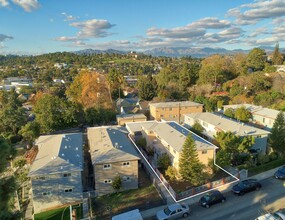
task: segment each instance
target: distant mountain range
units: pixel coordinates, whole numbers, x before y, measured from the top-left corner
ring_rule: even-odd
[[[189,56],[193,57],[200,58],[206,57],[215,54],[230,54],[243,53],[247,53],[251,50],[246,50],[238,49],[230,50],[223,48],[216,48],[206,47],[202,48],[194,47],[163,47],[161,48],[156,48],[142,52],[140,52],[140,53],[148,55],[157,56],[176,57]],[[127,51],[123,51],[111,49],[106,50],[86,49],[84,50],[74,51],[73,53],[81,55],[86,54],[84,55],[97,54],[104,54],[108,53],[110,54],[115,53],[120,54],[124,54],[128,53]],[[274,49],[274,47],[258,47],[264,49],[267,53],[271,53]],[[282,53],[285,49],[279,49]]]

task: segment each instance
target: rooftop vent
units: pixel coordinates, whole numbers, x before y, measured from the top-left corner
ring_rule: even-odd
[[[76,147],[76,151],[78,151],[78,147]]]
[[[115,144],[115,148],[119,148],[117,147],[119,146],[117,142]]]

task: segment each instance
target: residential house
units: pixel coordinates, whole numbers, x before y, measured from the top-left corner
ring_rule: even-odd
[[[121,111],[123,106],[124,107],[137,106],[137,104],[139,100],[138,98],[119,98],[118,100],[117,98],[116,104],[118,111],[122,112]]]
[[[179,123],[181,123],[185,120],[183,120],[183,115],[188,113],[203,112],[203,104],[201,104],[189,101],[182,101],[180,102],[169,102],[151,103],[149,104],[150,110],[151,119],[153,119],[158,121],[162,120],[171,121],[175,121]]]
[[[31,178],[34,213],[37,213],[63,206],[73,204],[82,203],[82,182],[83,160],[83,137],[82,133],[71,133],[67,134],[49,135],[40,136],[35,143],[38,148],[38,153],[31,166],[28,176]]]
[[[267,142],[268,136],[271,132],[251,126],[223,116],[212,113],[206,112],[201,113],[191,113],[185,115],[184,125],[187,127],[191,127],[197,122],[206,130],[201,133],[212,140],[216,139],[214,137],[217,133],[222,131],[227,132],[229,131],[240,137],[248,137],[246,136],[254,137],[255,141],[254,145],[253,145],[252,149],[255,149],[260,152],[266,153]]]
[[[127,122],[132,122],[147,121],[147,117],[143,114],[123,114],[119,115],[116,115],[116,117],[118,125],[124,126]]]
[[[87,136],[90,149],[91,158],[94,172],[95,182],[95,189],[98,195],[103,195],[115,192],[112,186],[112,182],[116,176],[120,176],[122,180],[122,184],[121,191],[130,189],[134,189],[138,188],[138,162],[140,158],[138,153],[128,137],[128,131],[124,127],[118,126],[110,126],[108,127],[93,127],[87,129]]]
[[[251,112],[252,116],[252,122],[263,127],[263,129],[270,131],[272,128],[274,123],[277,116],[280,111],[272,109],[261,107],[263,106],[259,106],[248,104],[238,104],[234,105],[225,105],[223,106],[224,110],[225,111],[230,108],[234,110],[238,109],[239,108],[244,107],[249,111]]]
[[[179,160],[186,137],[190,134],[193,137],[198,154],[198,158],[203,164],[208,165],[209,159],[213,159],[215,151],[215,146],[204,139],[175,122],[165,122],[149,121],[144,122],[134,122],[126,123],[126,127],[132,136],[136,139],[143,137],[147,140],[147,146],[154,150],[154,158],[156,161],[161,154],[167,153],[172,161],[172,166],[176,168],[179,172]]]

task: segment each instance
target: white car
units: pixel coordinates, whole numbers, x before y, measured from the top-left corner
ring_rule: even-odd
[[[184,204],[181,204],[178,203],[167,206],[165,209],[164,209],[157,212],[156,216],[158,220],[169,220],[178,219],[182,217],[186,218],[190,213],[190,209],[188,205]]]
[[[285,214],[283,212],[279,211],[272,213],[268,213],[257,218],[254,220],[285,220]]]

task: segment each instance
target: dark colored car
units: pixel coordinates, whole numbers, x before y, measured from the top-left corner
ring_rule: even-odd
[[[212,190],[214,191],[211,191],[202,197],[200,198],[199,202],[201,206],[208,208],[212,205],[218,203],[222,202],[222,203],[226,201],[226,199],[222,194],[221,192],[217,190]]]
[[[281,167],[276,171],[274,175],[276,179],[285,179],[285,166],[284,166],[282,167]]]
[[[241,181],[240,182],[232,187],[233,194],[234,193],[240,195],[242,195],[246,193],[251,191],[258,190],[261,188],[261,184],[255,179],[249,179]]]

